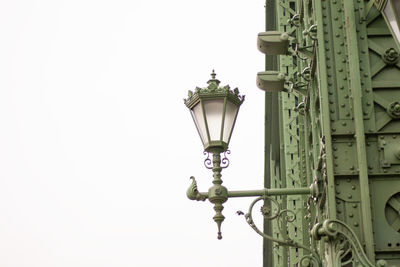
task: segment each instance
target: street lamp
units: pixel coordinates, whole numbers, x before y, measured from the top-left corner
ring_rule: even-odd
[[[383,15],[391,31],[394,36],[398,46],[400,46],[400,0],[375,0],[375,4],[378,9]]]
[[[195,92],[189,91],[189,98],[185,100],[185,105],[189,108],[204,147],[205,151],[215,153],[225,152],[228,148],[228,146],[240,106],[246,97],[240,96],[237,87],[232,91],[229,86],[219,87],[220,81],[215,79],[216,75],[213,69],[211,77],[206,88],[196,88]]]
[[[208,157],[205,161],[206,168],[213,170],[213,186],[206,192],[198,192],[196,179],[192,176],[192,183],[186,192],[188,199],[202,201],[207,199],[214,204],[214,209],[216,213],[213,219],[217,223],[218,231],[218,239],[222,239],[221,230],[221,225],[225,218],[222,214],[223,204],[231,197],[257,197],[250,206],[249,212],[245,216],[247,223],[259,234],[268,239],[283,245],[306,248],[301,244],[297,243],[292,240],[281,240],[265,234],[256,227],[252,218],[252,210],[256,202],[261,201],[268,202],[268,204],[263,206],[262,213],[266,219],[278,219],[287,218],[289,211],[286,209],[281,209],[275,199],[269,197],[271,196],[286,195],[299,195],[306,194],[316,198],[318,194],[316,182],[309,187],[291,188],[281,188],[254,190],[232,191],[228,191],[226,187],[222,185],[221,171],[229,165],[229,161],[226,157],[225,152],[227,152],[229,143],[236,120],[240,106],[244,100],[244,96],[240,96],[238,88],[231,90],[229,86],[219,87],[220,81],[215,79],[216,73],[213,71],[207,87],[203,88],[196,87],[195,92],[189,91],[188,98],[184,100],[185,105],[189,108],[206,153],[211,153],[213,157],[212,160]],[[221,159],[221,152],[225,155]],[[244,215],[243,211],[238,213]]]

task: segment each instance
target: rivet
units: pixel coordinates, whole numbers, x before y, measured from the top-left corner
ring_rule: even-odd
[[[341,104],[341,107],[345,107],[345,104]]]
[[[358,227],[359,224],[356,222],[354,224],[355,227]]]
[[[334,128],[332,128],[332,131],[335,132],[337,130]]]
[[[349,141],[348,146],[351,147],[352,145],[351,141],[350,143]]]
[[[350,219],[351,218],[354,216],[351,212],[349,215]]]
[[[336,194],[340,194],[340,191],[338,190],[336,190]]]
[[[352,206],[353,208],[357,208],[357,204],[354,203]]]
[[[352,189],[353,190],[357,189],[356,188],[353,184]]]
[[[342,122],[342,125],[345,126],[346,126],[346,122]]]

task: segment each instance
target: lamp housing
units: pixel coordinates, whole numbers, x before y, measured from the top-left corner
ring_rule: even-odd
[[[208,82],[208,86],[204,88],[197,87],[194,92],[189,90],[188,94],[188,98],[184,100],[185,105],[189,108],[193,119],[205,150],[206,152],[221,153],[227,150],[240,106],[246,97],[239,95],[239,90],[236,88],[232,90],[230,89],[229,85],[219,87],[220,81],[214,78],[216,75],[213,70],[212,77]]]

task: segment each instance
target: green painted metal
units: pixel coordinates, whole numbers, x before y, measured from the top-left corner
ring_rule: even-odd
[[[316,182],[320,193],[310,205],[302,203],[301,209],[306,207],[309,227],[316,231],[320,225],[332,223],[333,227],[340,227],[341,231],[322,239],[317,235],[311,236],[310,248],[317,251],[323,266],[387,266],[400,264],[400,219],[397,214],[400,209],[399,165],[400,154],[398,145],[400,109],[399,53],[394,39],[383,17],[374,6],[375,1],[343,0],[295,1],[280,0],[278,4],[277,19],[279,26],[276,30],[280,32],[288,32],[295,40],[288,55],[279,55],[280,72],[284,72],[286,77],[285,89],[289,92],[280,93],[280,112],[276,116],[280,118],[280,171],[271,176],[271,187],[289,187],[291,182],[288,178],[295,156],[299,157],[298,172],[295,176],[299,181]],[[285,250],[280,247],[274,249],[274,266],[288,266],[296,262],[291,249]],[[287,122],[294,112],[299,112],[296,122],[298,143],[295,147],[287,146],[293,138],[293,125],[288,126]],[[290,196],[276,199],[292,211]],[[287,239],[296,236],[291,230],[291,225],[287,223]],[[272,235],[279,234],[278,223],[274,225]],[[297,99],[296,103],[290,102],[290,97]],[[282,255],[286,256],[287,262],[282,262]],[[270,167],[276,163],[271,158]],[[309,238],[305,232],[301,238]],[[340,247],[348,249],[345,253]],[[293,24],[298,28],[293,31]],[[305,263],[302,258],[298,262]]]
[[[266,26],[266,32],[259,35],[258,45],[265,54],[275,54],[266,56],[266,70],[258,76],[259,87],[264,90],[266,105],[265,168],[265,189],[230,191],[222,186],[221,171],[226,165],[221,154],[225,149],[209,150],[213,155],[213,160],[206,158],[206,166],[214,172],[213,185],[208,192],[199,192],[194,179],[187,193],[189,199],[203,201],[208,199],[213,203],[216,214],[214,218],[219,228],[223,220],[222,204],[232,197],[253,197],[248,213],[240,212],[247,222],[264,240],[264,266],[379,266],[400,267],[400,49],[388,25],[379,8],[382,2],[377,0],[277,0],[266,2],[266,13],[270,18]],[[257,227],[253,219],[253,207],[262,202],[261,215],[264,219],[264,228]]]
[[[366,147],[364,127],[364,120],[362,107],[362,96],[361,73],[360,68],[356,68],[360,63],[358,38],[347,38],[347,48],[349,55],[348,59],[350,68],[349,69],[349,85],[351,89],[353,103],[354,120],[355,136],[358,166],[359,185],[362,190],[360,190],[361,214],[363,233],[365,244],[366,254],[373,263],[375,258],[373,245],[372,224],[370,198],[369,181],[367,165]],[[353,1],[344,1],[344,7],[346,24],[346,33],[348,37],[353,36],[357,36],[357,20],[356,16],[355,5]]]

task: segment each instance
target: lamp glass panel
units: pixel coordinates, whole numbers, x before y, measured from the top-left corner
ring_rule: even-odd
[[[227,100],[226,106],[225,121],[224,125],[223,140],[225,142],[228,144],[234,125],[237,114],[239,107],[236,105],[228,101]]]
[[[203,144],[207,143],[207,135],[205,122],[203,113],[201,103],[199,103],[191,109],[191,114],[195,123],[196,127],[198,131]]]
[[[208,128],[210,136],[210,141],[216,141],[220,140],[221,135],[222,119],[224,103],[224,99],[214,99],[212,100],[205,100],[203,103],[207,121]]]
[[[400,43],[400,31],[399,27],[400,15],[400,0],[394,0],[390,1],[387,1],[386,5],[383,11],[386,17],[387,21],[388,21],[393,32],[398,42]]]

